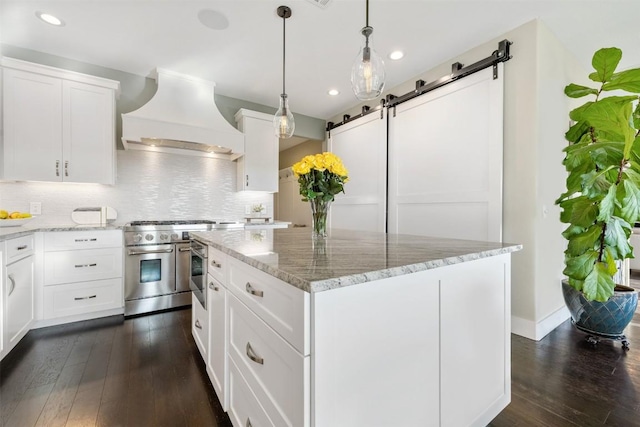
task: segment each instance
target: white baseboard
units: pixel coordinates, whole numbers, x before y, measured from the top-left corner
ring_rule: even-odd
[[[117,308],[115,309],[102,310],[102,311],[62,317],[58,318],[50,319],[45,319],[37,320],[32,324],[31,329],[35,329],[68,323],[87,320],[116,315],[124,315],[124,308]]]
[[[564,305],[537,323],[533,321],[512,315],[511,319],[512,333],[532,340],[539,341],[549,333],[565,321],[570,318],[570,314],[567,308]]]

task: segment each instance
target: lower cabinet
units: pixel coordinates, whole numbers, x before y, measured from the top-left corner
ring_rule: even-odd
[[[123,299],[122,287],[122,283],[121,279],[105,279],[79,283],[75,283],[52,286],[46,286],[44,289],[44,302],[43,306],[45,318],[57,318],[67,316],[77,315],[121,307]]]
[[[2,312],[0,316],[0,359],[10,351],[28,332],[34,318],[34,237],[30,235],[8,240],[1,245],[5,250],[0,250],[0,270],[2,274],[0,281],[0,287],[2,291],[0,297],[0,307]]]
[[[208,344],[208,338],[209,320],[208,313],[198,300],[192,293],[192,332],[195,342],[204,361],[207,362]]]
[[[207,292],[208,308],[210,318],[209,329],[209,336],[208,340],[209,346],[207,358],[207,372],[216,393],[225,412],[228,406],[228,368],[227,353],[228,331],[226,319],[227,317],[227,289],[218,281],[208,274],[208,288]]]

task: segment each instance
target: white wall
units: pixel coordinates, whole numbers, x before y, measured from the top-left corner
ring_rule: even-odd
[[[71,212],[76,207],[111,206],[118,211],[117,224],[123,224],[132,220],[203,219],[244,219],[246,205],[264,203],[270,217],[273,213],[273,194],[258,192],[236,192],[236,163],[225,160],[140,151],[129,151],[117,150],[117,182],[115,186],[92,184],[45,183],[39,182],[0,182],[0,209],[11,211],[29,211],[29,202],[42,202],[42,215],[34,219],[29,225],[63,225],[71,223]]]
[[[446,62],[402,84],[384,91],[398,96],[413,90],[417,79],[432,81],[450,73],[452,63],[457,62],[468,65],[489,56],[504,38],[512,41],[511,51],[513,58],[504,64],[505,79],[504,120],[504,172],[503,241],[524,244],[524,250],[513,254],[512,275],[512,332],[533,339],[540,339],[568,317],[561,294],[561,286],[565,241],[560,234],[563,228],[559,220],[559,210],[553,203],[563,190],[566,175],[561,164],[564,133],[568,128],[568,115],[570,103],[563,94],[564,86],[573,81],[581,81],[587,74],[544,24],[535,19],[453,58]],[[357,115],[365,102],[328,120],[340,123],[343,114]],[[543,206],[547,209],[546,217],[543,212]]]

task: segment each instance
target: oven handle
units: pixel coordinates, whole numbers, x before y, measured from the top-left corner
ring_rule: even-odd
[[[191,251],[191,248],[189,247],[182,247],[178,249],[179,251],[180,252],[184,252]]]
[[[130,250],[128,251],[128,255],[143,255],[148,254],[167,253],[171,253],[173,252],[173,248],[169,249],[154,250],[144,251],[138,251]]]
[[[203,253],[199,252],[199,251],[192,247],[190,247],[190,251],[194,253],[196,255],[202,258],[202,259],[206,259],[208,257]]]

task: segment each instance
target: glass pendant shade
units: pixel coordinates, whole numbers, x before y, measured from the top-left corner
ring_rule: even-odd
[[[293,135],[295,128],[295,123],[293,115],[289,108],[287,96],[286,94],[282,94],[280,100],[279,107],[274,117],[274,127],[276,134],[279,138],[289,138]]]
[[[351,77],[352,88],[357,98],[361,100],[371,100],[380,96],[384,88],[385,80],[385,69],[383,60],[372,47],[371,34],[373,30],[371,27],[364,27],[362,33],[365,37],[365,41],[357,56],[352,68]]]

